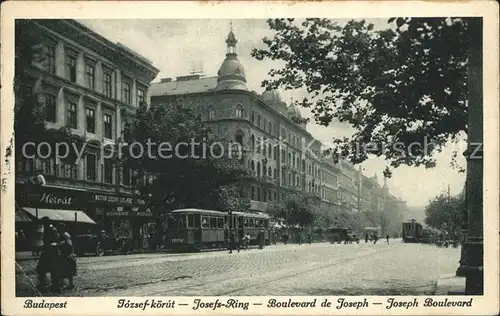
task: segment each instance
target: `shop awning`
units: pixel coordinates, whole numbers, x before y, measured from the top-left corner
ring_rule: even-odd
[[[85,223],[92,224],[96,224],[85,212],[78,210],[71,210],[49,209],[44,209],[40,208],[38,209],[25,207],[24,210],[33,216],[39,219],[46,217],[53,221],[72,222]]]
[[[32,222],[32,221],[27,213],[27,212],[17,205],[17,203],[16,202],[15,209],[15,222],[17,223],[22,222],[27,223]]]

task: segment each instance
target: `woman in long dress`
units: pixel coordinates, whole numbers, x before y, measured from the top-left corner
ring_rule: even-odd
[[[76,257],[74,253],[74,249],[72,243],[71,237],[69,233],[65,232],[63,235],[63,240],[59,245],[61,256],[61,262],[60,266],[61,268],[61,272],[60,276],[62,280],[66,278],[69,280],[69,284],[67,288],[70,289],[74,287],[73,281],[73,277],[77,275],[76,262]]]

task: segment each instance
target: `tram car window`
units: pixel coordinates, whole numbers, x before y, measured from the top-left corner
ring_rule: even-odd
[[[222,217],[218,217],[220,218],[217,218],[217,227],[221,229],[224,227],[224,219]]]
[[[250,221],[250,227],[254,227],[254,220],[252,219],[248,220]]]
[[[244,219],[244,226],[246,229],[249,225],[249,223],[248,219]]]
[[[213,217],[210,217],[210,228],[217,228],[217,218]]]
[[[209,228],[209,218],[207,217],[202,217],[201,224],[202,222],[202,228]]]

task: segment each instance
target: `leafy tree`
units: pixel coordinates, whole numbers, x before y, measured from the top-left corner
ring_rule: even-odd
[[[270,70],[270,80],[263,81],[263,86],[272,89],[280,88],[291,89],[305,88],[310,96],[297,103],[305,107],[311,107],[317,123],[327,126],[333,119],[350,124],[356,130],[351,138],[338,139],[334,137],[335,150],[354,163],[362,162],[370,155],[383,156],[393,168],[402,164],[409,165],[431,167],[435,165],[434,153],[440,150],[448,141],[457,142],[462,131],[467,134],[467,48],[469,39],[467,18],[392,18],[388,20],[386,29],[376,30],[373,24],[352,20],[343,26],[331,20],[314,18],[301,21],[290,19],[269,19],[268,24],[274,34],[274,38],[264,38],[265,49],[254,49],[252,55],[259,60],[266,59],[284,61],[284,68]],[[352,150],[357,144],[360,148],[359,152]],[[390,170],[386,168],[385,175],[390,176]]]
[[[317,215],[313,212],[318,206],[316,199],[311,196],[299,193],[285,195],[285,200],[275,204],[268,209],[268,213],[275,219],[282,220],[287,226],[292,227],[299,225],[301,228],[312,225]]]
[[[175,102],[164,106],[157,106],[149,108],[143,104],[138,108],[136,114],[126,123],[124,133],[124,144],[127,144],[120,159],[125,167],[135,171],[139,179],[145,177],[150,180],[138,184],[140,193],[149,200],[150,205],[161,211],[166,211],[177,208],[192,207],[226,210],[247,206],[244,201],[235,202],[233,186],[246,172],[238,155],[229,154],[229,142],[212,134],[200,116],[195,114],[190,107],[180,103]]]
[[[442,194],[432,199],[425,209],[425,215],[426,213],[425,223],[429,226],[436,229],[447,232],[451,236],[456,236],[460,234],[460,230],[464,222],[465,206],[465,195],[461,194],[455,197],[450,197],[444,194]]]

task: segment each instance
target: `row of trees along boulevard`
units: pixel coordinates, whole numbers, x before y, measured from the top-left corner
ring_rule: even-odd
[[[263,86],[269,89],[306,89],[308,96],[295,102],[300,106],[311,109],[316,123],[327,127],[333,120],[349,124],[354,130],[352,137],[342,138],[333,137],[334,149],[344,153],[346,158],[355,164],[363,162],[370,156],[383,157],[388,165],[383,175],[390,176],[392,169],[402,165],[431,168],[435,166],[435,154],[448,144],[455,144],[466,136],[469,143],[482,141],[482,18],[444,18],[392,18],[387,20],[387,24],[376,29],[374,25],[363,20],[351,20],[341,24],[333,20],[316,18],[302,20],[290,19],[269,19],[268,24],[274,35],[263,39],[263,47],[253,50],[252,55],[258,59],[279,61],[281,68],[269,70],[270,79],[263,82]],[[482,213],[481,180],[482,156],[474,161],[468,158],[467,163],[468,240],[463,246],[468,249],[463,253],[460,268],[467,277],[466,294],[482,294],[483,283],[482,260]],[[355,146],[374,143],[386,145],[375,149],[362,146],[359,154],[346,150]],[[459,154],[455,151],[450,163],[457,167],[455,157]],[[433,144],[424,150],[424,140]],[[418,143],[421,147],[408,145]],[[398,148],[409,149],[402,152]],[[474,109],[468,112],[468,106]]]

